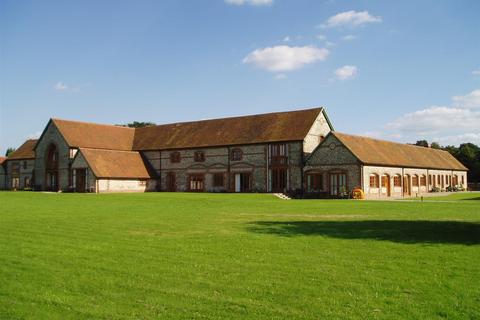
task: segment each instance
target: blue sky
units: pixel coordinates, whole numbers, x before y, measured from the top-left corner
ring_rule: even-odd
[[[480,1],[365,1],[263,0],[145,1],[4,1],[0,1],[0,154],[9,146],[19,146],[26,138],[39,136],[50,117],[106,123],[124,123],[136,120],[163,123],[325,106],[336,130],[405,142],[425,138],[449,145],[469,141],[480,143]]]

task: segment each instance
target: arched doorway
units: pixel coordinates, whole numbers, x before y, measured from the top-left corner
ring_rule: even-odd
[[[46,189],[52,191],[59,191],[59,186],[58,182],[59,178],[58,169],[58,151],[57,147],[52,143],[47,150],[46,159]]]

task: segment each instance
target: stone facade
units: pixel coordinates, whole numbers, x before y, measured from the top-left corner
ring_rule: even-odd
[[[308,158],[304,168],[305,180],[304,189],[308,194],[309,190],[308,181],[308,175],[316,174],[321,176],[321,192],[330,195],[332,187],[332,180],[340,174],[345,174],[345,183],[346,191],[348,192],[361,185],[361,164],[349,150],[339,142],[337,138],[332,135],[329,135],[322,144],[318,146]]]
[[[35,151],[36,156],[35,165],[35,190],[50,190],[54,189],[63,190],[67,190],[72,187],[71,180],[71,162],[76,152],[76,149],[72,149],[66,142],[57,128],[54,123],[50,121],[41,138],[38,142]],[[52,181],[47,171],[47,160],[49,149],[55,147],[58,158],[57,175],[56,182],[57,186],[52,185]]]
[[[0,164],[0,190],[4,190],[7,189],[6,182],[6,172],[4,166]]]
[[[193,191],[191,181],[193,177],[200,177],[203,181],[203,191],[212,192],[236,192],[235,180],[241,174],[248,174],[251,178],[245,191],[254,192],[272,192],[272,167],[270,149],[272,145],[279,145],[275,144],[260,144],[205,148],[197,148],[177,150],[147,151],[142,153],[159,178],[158,191]],[[301,188],[301,177],[303,156],[302,142],[279,143],[285,145],[287,162],[284,167],[287,173],[286,190],[295,190]],[[223,174],[223,183],[215,184],[214,177]],[[236,160],[231,157],[234,150],[241,153],[241,158]],[[172,160],[172,153],[179,153],[178,162]],[[203,158],[195,160],[195,153],[203,153]]]
[[[13,160],[6,160],[6,170],[8,174],[5,177],[4,185],[6,189],[10,189],[21,190],[28,189],[33,187],[32,183],[34,178],[34,169],[35,159],[17,159]]]
[[[320,191],[331,194],[331,176],[342,172],[346,175],[345,186],[349,194],[355,188],[363,189],[366,199],[374,199],[408,197],[420,196],[433,190],[446,191],[448,187],[467,187],[467,175],[466,171],[400,167],[388,166],[373,166],[364,164],[346,147],[333,135],[329,135],[322,144],[321,143],[308,158],[304,170],[305,175],[314,174],[323,176]],[[305,178],[306,182],[304,186],[308,193],[308,179]]]

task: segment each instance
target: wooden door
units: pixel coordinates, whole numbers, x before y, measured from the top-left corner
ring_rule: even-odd
[[[272,191],[275,192],[285,192],[287,185],[287,170],[284,168],[274,168],[271,170],[272,174]]]
[[[85,192],[86,190],[86,169],[74,169],[76,170],[75,175],[75,188],[76,192]]]
[[[166,179],[167,179],[166,183],[167,185],[167,191],[171,192],[175,192],[176,190],[176,177],[175,172],[168,172],[167,175]]]

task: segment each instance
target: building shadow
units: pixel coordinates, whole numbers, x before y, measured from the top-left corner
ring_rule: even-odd
[[[453,221],[435,221],[393,220],[364,220],[360,221],[258,221],[250,224],[247,228],[250,232],[275,235],[288,237],[301,236],[323,236],[342,239],[365,239],[413,244],[418,243],[451,244],[476,245],[480,243],[480,223]]]

